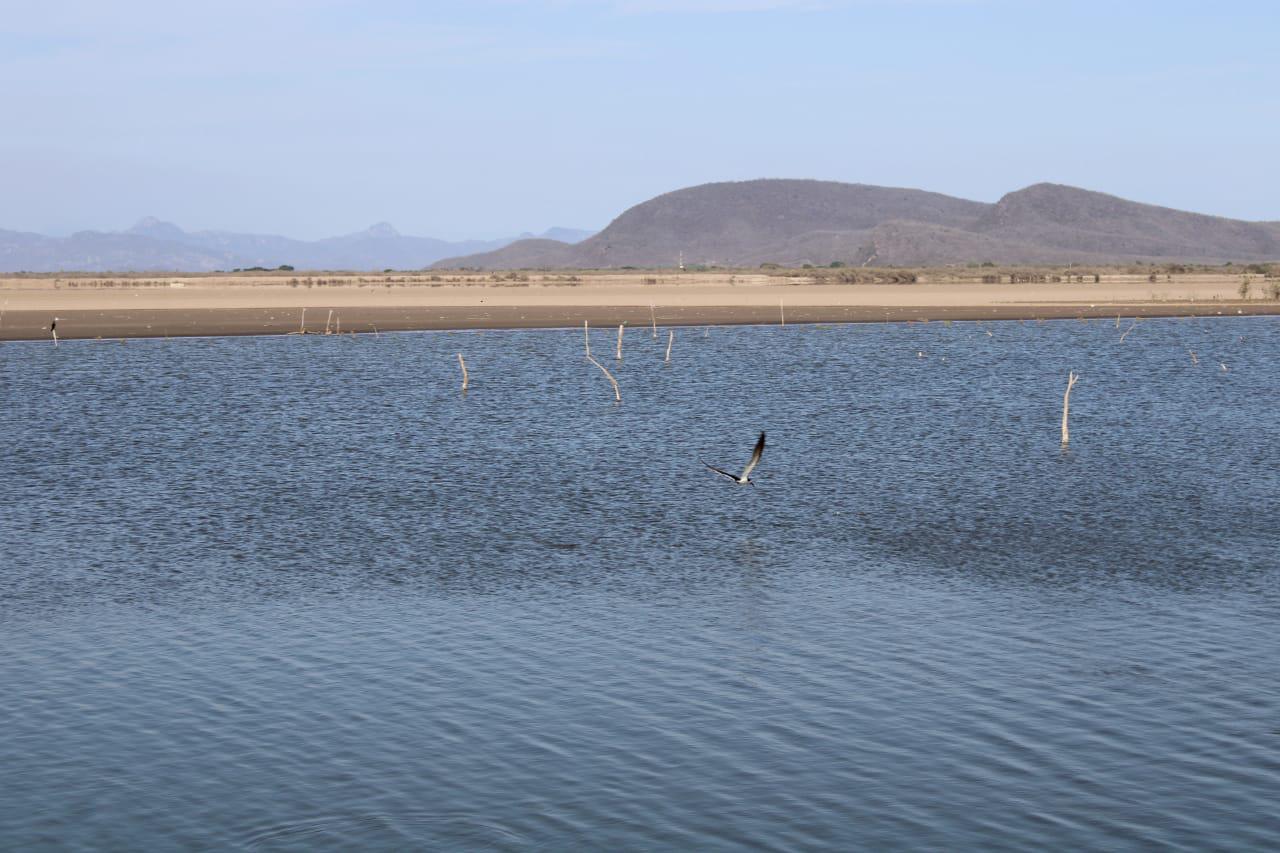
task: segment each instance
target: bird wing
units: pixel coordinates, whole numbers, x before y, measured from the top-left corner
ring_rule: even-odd
[[[765,432],[762,431],[755,446],[753,453],[741,476],[745,480],[751,472],[758,464],[762,456],[765,445]]]
[[[730,479],[737,481],[738,477],[726,471],[711,465],[700,459],[700,462],[709,469]]]

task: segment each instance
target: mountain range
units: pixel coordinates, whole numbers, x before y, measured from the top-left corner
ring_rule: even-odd
[[[207,271],[287,265],[300,269],[363,270],[441,268],[473,269],[671,267],[682,261],[690,266],[754,267],[767,262],[781,265],[920,266],[981,263],[1045,265],[1149,262],[1248,263],[1280,260],[1280,222],[1250,222],[1169,209],[1064,185],[1039,183],[1008,194],[991,204],[920,190],[811,180],[765,179],[700,185],[669,192],[629,208],[598,233],[562,228],[500,240],[449,241],[402,235],[385,222],[356,233],[313,241],[224,231],[189,231],[149,216],[123,232],[84,231],[62,238],[0,229],[0,271]]]
[[[387,223],[379,223],[361,232],[309,242],[280,236],[217,231],[186,231],[175,224],[148,217],[123,232],[82,231],[66,237],[52,237],[34,233],[0,230],[0,272],[119,271],[209,271],[287,265],[302,269],[367,270],[423,268],[447,256],[494,250],[532,234],[497,240],[450,241],[403,235]],[[591,231],[555,227],[538,236],[566,246],[591,235]]]
[[[991,262],[1001,264],[1131,263],[1135,261],[1209,263],[1274,261],[1280,258],[1280,222],[1247,222],[1154,206],[1069,186],[1041,183],[1007,194],[995,203],[983,203],[920,190],[808,180],[766,179],[701,185],[664,194],[626,210],[598,234],[573,244],[545,238],[519,240],[494,250],[442,259],[434,267],[477,269],[671,267],[677,264],[749,267],[771,262],[782,265],[919,266]]]

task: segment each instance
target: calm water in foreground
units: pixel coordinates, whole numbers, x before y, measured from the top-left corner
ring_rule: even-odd
[[[1280,321],[1219,319],[1141,322],[1122,344],[1113,322],[678,329],[670,366],[648,330],[630,330],[622,364],[612,360],[613,332],[599,331],[594,352],[617,371],[625,402],[615,407],[606,379],[583,359],[580,330],[396,335],[0,345],[0,848],[462,849],[1003,848],[1276,848],[1280,843],[1280,450]],[[771,441],[754,490],[716,478],[697,459],[739,467],[761,428]],[[1057,441],[1067,370],[1078,370],[1069,453]],[[466,353],[474,389],[458,394],[457,351]]]

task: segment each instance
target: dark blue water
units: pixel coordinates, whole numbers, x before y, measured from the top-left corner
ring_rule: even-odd
[[[1280,429],[1280,323],[1270,319],[1143,321],[1122,344],[1111,322],[678,329],[670,366],[648,331],[631,330],[621,366],[603,330],[594,350],[619,375],[624,401],[617,407],[605,378],[582,358],[580,330],[398,335],[0,345],[0,846],[7,848],[491,849],[976,848],[1273,848],[1280,844],[1280,542],[1276,517]],[[698,464],[742,465],[759,429],[770,436],[755,488],[734,486]],[[1070,451],[1058,445],[1067,370],[1077,370]],[[456,352],[465,352],[474,387],[459,395]]]

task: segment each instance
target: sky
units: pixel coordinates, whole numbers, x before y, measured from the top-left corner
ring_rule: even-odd
[[[699,183],[767,177],[811,178],[921,188],[988,202],[1036,181],[1066,183],[1156,204],[1239,218],[1280,219],[1280,2],[1106,0],[439,0],[225,0],[179,3],[168,0],[43,0],[8,4],[0,25],[0,228],[56,234],[124,228],[148,214],[194,229],[254,230],[314,240],[390,221],[403,233],[454,239],[499,237],[556,225],[599,229],[628,207],[660,193]]]

